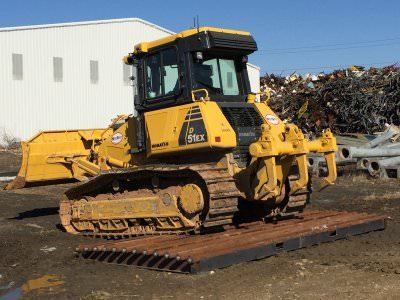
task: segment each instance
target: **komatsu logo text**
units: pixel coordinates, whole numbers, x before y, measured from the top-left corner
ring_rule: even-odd
[[[162,143],[152,144],[151,147],[153,148],[157,148],[164,147],[168,146],[168,142],[160,142]]]

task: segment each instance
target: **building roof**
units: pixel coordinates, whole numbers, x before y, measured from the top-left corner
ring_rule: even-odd
[[[247,66],[249,66],[253,68],[258,70],[259,71],[262,69],[258,66],[250,63],[247,63]]]
[[[104,20],[88,21],[78,22],[60,23],[52,24],[36,25],[26,26],[10,27],[6,27],[0,28],[0,32],[18,31],[25,30],[30,30],[41,29],[61,27],[88,26],[93,25],[103,24],[116,23],[122,23],[131,22],[133,23],[138,22],[165,32],[170,34],[174,34],[174,32],[162,27],[152,23],[139,18],[124,18],[122,19],[114,19]]]

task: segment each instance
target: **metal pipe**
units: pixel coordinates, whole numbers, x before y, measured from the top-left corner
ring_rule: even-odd
[[[388,140],[394,136],[400,134],[400,130],[399,127],[392,125],[390,125],[384,132],[369,142],[363,145],[362,147],[365,148],[373,148],[384,142]]]
[[[369,164],[370,166],[370,162],[367,158],[363,158],[359,160],[358,160],[356,164],[356,168],[360,170],[360,169],[363,170],[368,170]]]
[[[378,163],[380,167],[387,168],[396,166],[400,166],[400,156],[395,157],[389,158],[378,160],[377,163]]]
[[[107,157],[106,160],[108,163],[114,166],[122,168],[126,168],[132,166],[128,163],[111,157]]]
[[[379,147],[388,148],[400,148],[400,142],[396,142],[394,143],[389,143],[380,145]]]
[[[367,161],[365,164],[371,176],[377,176],[381,174],[381,172],[386,170],[387,169],[400,169],[400,156],[396,156],[398,157],[387,158],[376,160],[378,159],[363,159]]]
[[[341,150],[341,154],[342,154],[344,158],[355,158],[376,157],[387,157],[400,156],[400,148],[390,148],[380,147],[371,149],[355,147],[343,147]]]

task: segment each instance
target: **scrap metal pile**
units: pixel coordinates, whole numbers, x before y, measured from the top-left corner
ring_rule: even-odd
[[[385,124],[400,125],[400,66],[394,65],[383,68],[372,68],[365,70],[361,67],[354,66],[348,69],[335,71],[329,74],[309,75],[301,76],[295,73],[286,77],[282,77],[271,74],[261,78],[261,91],[270,91],[271,97],[269,103],[271,107],[281,118],[297,124],[307,133],[318,133],[329,126],[335,134],[350,133],[371,133],[385,130]]]
[[[311,136],[318,135],[328,126],[335,134],[339,148],[336,159],[338,167],[345,166],[350,166],[354,169],[368,171],[370,175],[381,178],[400,177],[400,129],[395,125],[400,125],[400,67],[395,65],[382,68],[371,68],[367,70],[361,67],[355,66],[348,69],[334,71],[329,74],[307,75],[301,76],[295,73],[285,77],[278,76],[271,74],[261,78],[261,90],[270,92],[271,97],[269,103],[271,107],[281,118],[295,123]],[[314,174],[323,173],[324,167],[324,160],[319,154],[309,155],[309,167]]]

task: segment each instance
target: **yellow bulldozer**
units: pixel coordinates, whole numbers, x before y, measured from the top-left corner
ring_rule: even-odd
[[[68,190],[60,202],[60,220],[67,232],[120,237],[144,234],[212,231],[233,223],[235,219],[261,219],[288,216],[302,212],[309,198],[311,190],[306,157],[309,152],[324,153],[328,171],[327,177],[322,178],[321,189],[331,184],[337,179],[334,153],[337,149],[335,138],[328,128],[319,139],[308,141],[297,126],[283,122],[268,106],[269,94],[251,92],[247,70],[247,56],[257,50],[257,44],[249,32],[206,27],[184,31],[161,39],[136,45],[133,52],[124,58],[125,63],[132,66],[135,84],[135,115],[119,115],[108,128],[84,130],[41,132],[30,140],[22,143],[23,160],[19,175],[5,189],[22,188],[25,183],[73,178],[83,182]]]

